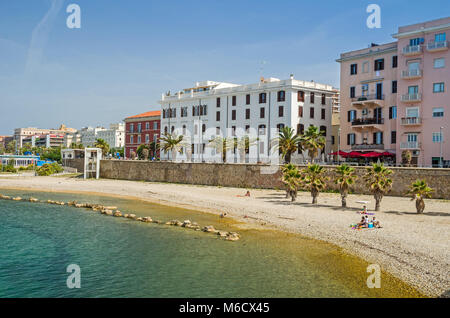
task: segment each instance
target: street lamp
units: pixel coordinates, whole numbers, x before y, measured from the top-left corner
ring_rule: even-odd
[[[443,150],[442,146],[443,140],[443,135],[442,133],[443,127],[440,127],[440,168],[443,168]]]

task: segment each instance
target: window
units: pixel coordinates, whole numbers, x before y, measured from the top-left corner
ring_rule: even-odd
[[[259,102],[260,104],[265,103],[266,103],[266,95],[267,97],[266,93],[260,93],[259,96]]]
[[[219,96],[217,99],[216,97],[216,106],[219,107],[221,106],[221,100]]]
[[[436,58],[438,59],[434,59],[434,68],[444,68],[445,66],[445,58]]]
[[[442,134],[439,132],[433,132],[432,135],[432,139],[433,143],[441,143],[442,139]]]
[[[285,101],[285,91],[278,91],[277,96],[278,103],[279,102],[281,102]]]
[[[445,42],[446,40],[446,33],[438,33],[440,34],[435,34],[435,42]]]
[[[236,106],[236,96],[232,96],[232,106]]]
[[[391,144],[396,144],[396,131],[391,131]]]
[[[398,56],[393,56],[392,59],[392,68],[397,68],[398,64]]]
[[[147,122],[145,124],[145,129],[148,130],[150,129],[150,124],[151,123]]]
[[[418,86],[409,86],[408,89],[408,93],[409,95],[418,94]]]
[[[205,133],[206,131],[206,124],[202,124],[202,133]]]
[[[149,143],[150,138],[148,134],[146,134],[145,137],[145,143]]]
[[[130,124],[130,132],[134,132],[134,124]]]
[[[216,127],[216,135],[220,135],[221,133],[220,127]]]
[[[220,121],[220,111],[217,111],[216,114],[216,121]]]
[[[350,87],[350,98],[355,98],[355,87]]]
[[[424,43],[424,38],[412,38],[414,39],[410,39],[410,46],[416,46],[420,45]]]
[[[444,108],[433,108],[433,117],[444,117]]]
[[[310,118],[313,119],[314,117],[314,108],[312,107],[310,107]]]
[[[377,59],[376,61],[375,59],[374,66],[374,70],[377,71],[384,70],[384,59]]]
[[[297,134],[299,135],[304,133],[304,125],[302,124],[298,124],[297,127]]]
[[[369,91],[369,85],[367,84],[362,84],[361,88],[362,94],[362,96],[368,96],[369,94],[368,95]]]
[[[259,144],[259,152],[260,154],[264,154],[264,143],[262,140]]]
[[[322,105],[326,105],[326,96],[327,95],[323,94],[321,96],[321,101]]]
[[[133,144],[134,142],[134,137],[132,134],[130,137],[130,143]],[[167,127],[166,126],[166,128],[167,128]]]
[[[279,117],[283,117],[284,115],[284,108],[283,106],[279,106],[278,111],[278,115]]]
[[[277,124],[277,129],[279,133],[284,127],[284,124],[280,123],[281,124]]]
[[[298,91],[297,97],[297,101],[300,102],[304,102],[304,91]]]
[[[325,109],[321,109],[321,119],[324,120],[326,119],[326,110]]]
[[[142,128],[142,124],[140,123],[138,123],[137,130],[137,132],[141,132]]]
[[[168,126],[164,127],[164,134],[167,134],[168,132],[168,127],[166,127]]]
[[[248,133],[249,133],[250,127],[250,125],[246,125],[245,128],[245,132]]]
[[[327,127],[325,126],[320,126],[320,131],[323,136],[326,136],[327,134]]]
[[[315,96],[314,92],[311,92],[310,95],[310,103],[313,104],[314,104]]]
[[[347,134],[347,145],[354,145],[355,143],[355,134],[353,133],[349,134]]]
[[[171,133],[173,133],[175,128],[173,125],[171,128]]]
[[[236,126],[232,126],[231,128],[231,132],[232,136],[236,136]]]
[[[246,120],[250,119],[250,109],[246,109],[245,112],[245,118]]]
[[[368,73],[369,69],[369,62],[367,61],[363,63],[363,68],[362,72],[364,73]]]
[[[444,92],[444,83],[442,82],[440,83],[434,83],[433,86],[433,93],[439,93]]]
[[[389,107],[389,119],[396,119],[397,117],[397,106],[393,106]]]
[[[355,120],[356,116],[356,110],[351,110],[349,111],[348,112],[348,122],[351,122]]]
[[[247,94],[246,97],[246,105],[249,105],[251,101],[250,96],[250,94]]]
[[[304,107],[300,106],[298,108],[298,117],[303,117],[303,108]]]
[[[232,120],[236,120],[236,110],[232,110]]]
[[[373,143],[378,145],[383,144],[383,132],[374,132],[373,135]]]
[[[260,118],[265,118],[265,108],[261,107],[263,108],[260,108]]]
[[[350,67],[350,75],[356,75],[357,73],[357,64],[351,64]]]
[[[258,126],[258,134],[261,135],[265,135],[265,130],[266,126],[263,124],[262,124]]]
[[[334,145],[335,143],[335,136],[331,136],[331,144]]]
[[[138,135],[137,138],[137,143],[140,144],[141,144],[141,135]]]
[[[432,157],[432,167],[440,167],[443,162],[443,158],[441,157]]]
[[[182,134],[185,135],[186,133],[186,125],[183,125],[182,128]]]
[[[397,81],[395,80],[393,81],[392,82],[392,93],[397,93]]]
[[[158,128],[158,123],[159,122],[155,121],[153,123],[153,130],[157,130]]]

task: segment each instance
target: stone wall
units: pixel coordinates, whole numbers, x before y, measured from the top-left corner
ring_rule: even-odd
[[[101,178],[177,183],[252,188],[283,189],[283,185],[280,180],[281,172],[277,171],[274,175],[261,173],[261,168],[268,169],[268,165],[244,164],[194,163],[151,162],[145,161],[116,160],[101,160],[100,173]],[[404,196],[410,184],[417,179],[425,179],[431,187],[436,189],[432,197],[450,199],[450,169],[410,168],[393,167],[393,187],[389,195]],[[356,173],[359,177],[353,189],[353,193],[363,193],[368,194],[369,192],[363,181],[362,176],[365,172],[365,167],[355,167]],[[330,178],[327,189],[338,190],[333,181],[335,175],[333,171],[335,167],[325,166],[328,170],[327,174]]]
[[[84,158],[77,158],[75,159],[62,159],[62,163],[63,167],[67,167],[76,169],[78,173],[84,173]]]

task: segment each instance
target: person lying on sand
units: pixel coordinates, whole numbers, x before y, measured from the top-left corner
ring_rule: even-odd
[[[250,191],[247,190],[246,194],[244,195],[237,195],[237,197],[250,197]]]

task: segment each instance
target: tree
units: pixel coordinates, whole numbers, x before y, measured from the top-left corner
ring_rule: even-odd
[[[150,154],[152,158],[157,156],[157,153],[160,148],[160,144],[158,142],[154,141],[152,141],[149,145]]]
[[[385,194],[389,192],[392,187],[392,180],[390,176],[393,172],[393,171],[385,167],[383,163],[378,164],[373,162],[372,167],[368,167],[364,178],[370,190],[373,194],[376,202],[375,208],[376,212],[380,210],[380,204],[382,199]]]
[[[235,144],[239,152],[240,162],[243,163],[245,162],[245,154],[249,152],[250,147],[255,145],[258,139],[256,138],[251,138],[247,135],[239,138],[235,137]]]
[[[110,147],[108,143],[104,140],[100,138],[98,139],[97,139],[94,146],[97,148],[100,148],[102,151],[102,153],[104,156],[108,154],[109,152]]]
[[[226,161],[226,155],[227,151],[233,148],[235,143],[233,138],[224,138],[220,136],[217,136],[213,139],[209,140],[208,147],[215,149],[216,153],[220,153],[221,154],[222,162],[225,163]]]
[[[137,148],[136,153],[138,157],[138,159],[143,160],[148,160],[149,152],[149,145],[142,144]]]
[[[409,191],[406,193],[412,195],[412,199],[410,200],[416,200],[416,207],[417,213],[421,214],[422,213],[424,212],[425,206],[424,198],[431,198],[431,194],[434,190],[430,187],[427,184],[425,180],[417,180],[411,184],[410,187]]]
[[[284,163],[286,164],[291,162],[291,157],[293,153],[302,147],[303,137],[295,133],[294,129],[287,127],[283,127],[280,131],[278,137],[274,139],[273,143],[274,149],[280,151],[284,159]]]
[[[336,168],[336,172],[337,176],[335,182],[339,187],[340,193],[341,195],[342,207],[345,208],[347,207],[347,203],[346,200],[350,186],[354,183],[357,178],[358,177],[354,175],[355,169],[351,167],[346,164],[342,164]]]
[[[308,164],[307,168],[302,170],[303,176],[303,185],[310,190],[312,198],[312,203],[317,205],[317,198],[321,190],[324,190],[326,187],[326,183],[325,183],[327,179],[324,175],[325,171],[324,167],[317,164]]]
[[[7,142],[6,148],[6,152],[10,154],[14,154],[16,150],[16,146],[17,142],[16,140],[13,140],[8,143]]]
[[[161,149],[165,152],[166,152],[170,151],[172,155],[172,160],[175,161],[177,152],[180,152],[182,146],[181,142],[182,143],[184,136],[180,135],[170,134],[167,133],[162,135],[160,139],[161,141]]]
[[[412,154],[410,150],[404,150],[401,155],[402,157],[403,164],[404,162],[408,168],[411,164],[412,158]]]
[[[298,169],[295,165],[291,164],[285,164],[282,168],[282,181],[286,186],[286,198],[291,197],[291,201],[295,201],[297,196],[298,189],[300,188],[301,184],[301,175]]]
[[[78,143],[72,142],[70,148],[73,149],[84,149],[84,147],[82,143]]]
[[[0,154],[3,154],[1,155],[5,154],[6,150],[4,146],[2,145],[4,144],[0,144]]]
[[[308,152],[309,157],[311,158],[311,162],[315,161],[314,160],[318,155],[320,149],[324,149],[326,142],[325,138],[323,136],[323,132],[319,130],[319,128],[315,126],[310,126],[306,132],[304,134],[303,139],[303,143],[304,147]]]

